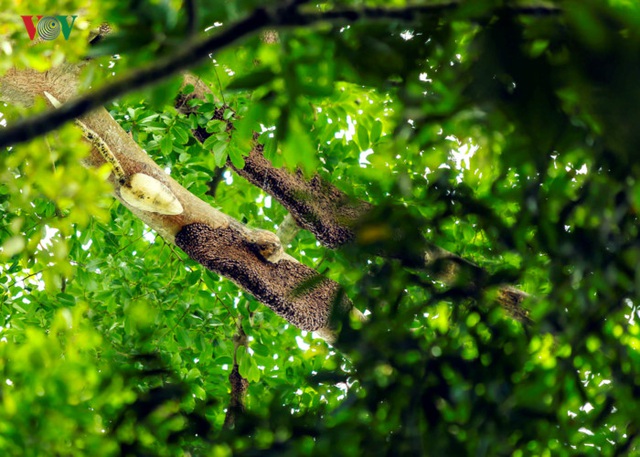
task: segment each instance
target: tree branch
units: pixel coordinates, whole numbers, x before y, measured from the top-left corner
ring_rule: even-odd
[[[335,335],[331,320],[334,304],[341,298],[338,308],[350,309],[351,303],[339,290],[340,286],[335,282],[323,277],[317,272],[284,253],[275,233],[251,228],[212,207],[184,188],[155,163],[109,114],[103,107],[79,119],[92,132],[90,137],[99,136],[101,146],[108,148],[114,159],[121,167],[127,183],[119,183],[112,172],[110,180],[114,186],[113,194],[137,217],[165,239],[183,249],[189,257],[215,272],[231,280],[293,325],[303,330],[316,331],[324,338],[332,339]],[[12,88],[12,103],[31,102],[45,91],[64,104],[75,92],[79,67],[67,64],[45,73],[39,73],[32,70],[12,71],[2,80]],[[178,213],[159,212],[155,209],[137,206],[122,196],[130,180],[137,175],[158,182],[179,202],[183,210]],[[93,150],[83,163],[90,167],[101,167],[105,162],[105,156],[92,141]],[[156,187],[148,192],[155,196]],[[314,287],[301,288],[312,282]]]
[[[364,201],[352,199],[316,174],[307,181],[301,173],[293,174],[283,168],[279,169],[272,166],[262,155],[262,147],[258,144],[245,159],[245,168],[239,169],[230,164],[234,171],[256,186],[268,193],[285,207],[299,226],[312,232],[321,244],[330,248],[336,248],[358,239],[358,222],[375,207]],[[430,244],[424,255],[424,265],[429,267],[440,264],[435,276],[446,284],[454,284],[459,276],[461,266],[470,269],[478,278],[490,276],[485,270],[469,261],[439,247]],[[511,316],[522,323],[531,324],[528,312],[521,304],[529,295],[514,287],[506,285],[500,288],[495,300]],[[478,293],[480,285],[472,281],[467,283],[466,287],[470,293]],[[394,257],[394,252],[379,252],[382,257]]]
[[[413,21],[424,15],[438,15],[455,9],[461,4],[457,2],[431,5],[411,6],[402,9],[368,8],[322,12],[299,12],[297,3],[293,3],[272,12],[263,8],[258,8],[244,19],[233,24],[219,34],[211,37],[187,43],[173,54],[161,59],[156,63],[132,72],[86,95],[68,102],[61,109],[44,113],[19,122],[0,132],[0,148],[26,141],[54,130],[70,120],[82,116],[122,95],[159,82],[178,72],[199,64],[211,54],[265,27],[282,27],[305,26],[327,22],[352,22],[364,19],[369,20],[394,20]],[[560,10],[553,7],[521,7],[504,9],[507,13],[539,15],[557,14]],[[2,80],[0,78],[0,99],[4,91]]]
[[[120,96],[165,79],[179,71],[196,65],[206,58],[211,52],[219,50],[243,37],[260,29],[271,22],[265,10],[257,9],[245,19],[236,23],[218,35],[188,45],[171,55],[160,60],[156,63],[133,72],[84,96],[71,100],[58,110],[44,113],[19,122],[0,132],[0,148],[26,141],[49,132],[59,127],[69,120],[82,116]],[[0,96],[4,101],[5,83],[6,75],[0,81]]]
[[[242,319],[240,316],[236,323],[236,332],[233,338],[234,343],[233,362],[232,370],[228,377],[231,387],[231,392],[229,404],[225,416],[223,427],[228,429],[233,428],[239,415],[245,411],[245,399],[249,384],[247,380],[239,372],[239,365],[237,361],[237,356],[238,348],[242,346],[247,348],[247,336],[242,327]]]
[[[186,17],[187,21],[186,28],[186,35],[191,36],[197,34],[199,23],[198,19],[197,6],[195,0],[183,0],[183,6],[186,12]]]
[[[224,177],[224,172],[226,171],[226,167],[216,167],[213,172],[211,178],[207,184],[208,190],[205,194],[215,198],[216,193],[218,186],[222,181]]]
[[[322,245],[331,248],[336,248],[357,240],[359,226],[364,218],[376,208],[369,203],[351,198],[333,185],[316,174],[307,180],[301,173],[292,173],[284,168],[275,168],[263,155],[263,146],[257,143],[244,159],[245,165],[241,170],[228,161],[227,165],[252,184],[268,193],[287,209],[291,218],[301,227],[311,232]],[[459,277],[461,265],[472,272],[476,279],[485,278],[490,275],[482,268],[463,258],[432,244],[428,244],[423,260],[425,266],[433,270],[436,279],[450,285],[455,284]],[[527,311],[521,303],[530,295],[509,285],[504,285],[498,291],[495,300],[511,317],[525,324],[532,324]],[[189,84],[194,85],[194,91],[187,97],[204,99],[210,89],[190,75],[185,75],[183,87]],[[175,106],[178,111],[187,115],[197,110],[184,102],[184,96],[180,95],[177,99]],[[473,280],[467,280],[464,288],[471,294],[478,294],[482,285]],[[203,142],[211,135],[202,128],[193,132],[197,140]],[[395,257],[394,252],[378,252],[383,257]]]

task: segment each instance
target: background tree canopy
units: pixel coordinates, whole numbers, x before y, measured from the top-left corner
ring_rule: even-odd
[[[633,455],[640,447],[640,8],[634,0],[567,0],[561,2],[478,0],[457,3],[368,0],[264,2],[258,0],[215,1],[35,1],[22,4],[0,0],[0,452],[3,455]],[[112,197],[111,169],[91,157],[78,125],[67,121],[104,105],[124,131],[115,135],[123,145],[133,141],[189,192],[177,193],[186,215],[194,210],[184,200],[190,192],[217,210],[255,229],[278,232],[291,259],[271,261],[266,247],[251,237],[266,232],[248,232],[215,253],[191,249],[181,217],[132,212]],[[78,15],[69,36],[31,42],[20,15]],[[77,97],[58,111],[51,109],[40,89],[28,87],[31,81],[52,78],[51,86],[61,91],[66,68],[77,68]],[[326,297],[321,305],[351,304],[369,318],[364,322],[343,312],[304,322],[318,310],[306,307],[295,319],[286,314],[299,297]],[[230,267],[242,253],[266,272],[244,277],[244,269]],[[298,272],[295,288],[282,295],[267,287],[292,278],[282,268]],[[332,345],[309,331],[342,328]],[[217,233],[196,223],[192,237]],[[128,147],[111,146],[124,165]],[[41,91],[23,105],[16,94]],[[514,295],[514,310],[495,305]],[[101,123],[85,119],[101,135]]]

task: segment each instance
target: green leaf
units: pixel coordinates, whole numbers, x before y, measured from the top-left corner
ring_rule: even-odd
[[[226,365],[230,365],[234,362],[233,361],[231,357],[227,355],[222,355],[224,356],[220,356],[215,359],[214,363],[219,366]]]
[[[194,381],[201,379],[202,375],[200,371],[196,368],[191,368],[185,377],[186,380],[191,382]]]
[[[247,351],[246,347],[242,346],[239,346],[236,352],[236,360],[238,364],[238,367],[240,375],[247,378],[249,371],[251,367],[251,358]]]
[[[58,295],[57,293],[57,298],[62,306],[72,306],[76,304],[76,297],[70,294],[66,293],[59,293]]]
[[[227,153],[227,149],[229,145],[229,142],[217,142],[212,148],[212,153],[213,151],[215,163],[217,167],[223,167],[226,163],[228,155]]]
[[[176,141],[180,144],[186,144],[189,140],[189,133],[186,128],[185,128],[181,125],[175,124],[171,130],[173,136],[178,140]]]
[[[240,169],[244,168],[245,162],[243,158],[243,156],[241,152],[237,147],[233,146],[228,148],[229,158],[230,158],[232,163],[236,168]]]
[[[195,397],[200,400],[206,400],[207,396],[207,394],[205,390],[201,387],[196,385],[192,387],[192,391]]]
[[[369,147],[369,137],[367,129],[361,124],[359,123],[356,127],[357,138],[358,144],[361,150],[367,150]]]
[[[318,163],[316,152],[316,146],[309,134],[298,119],[292,117],[290,120],[290,125],[286,139],[282,148],[286,165],[290,169],[294,169],[299,166],[309,176],[317,169]]]
[[[251,345],[251,350],[252,348],[255,352],[257,354],[264,357],[268,357],[270,354],[269,348],[266,345],[258,343],[255,343]]]
[[[218,278],[216,274],[208,270],[205,270],[203,275],[202,276],[203,280],[209,291],[216,291],[218,287]]]
[[[188,84],[183,87],[182,92],[184,95],[188,95],[194,92],[195,88],[193,84]]]
[[[171,135],[167,134],[168,135],[163,136],[159,143],[162,154],[166,156],[170,154],[172,152],[173,148],[173,144]]]
[[[200,270],[195,270],[190,272],[187,276],[186,283],[191,286],[194,285],[199,282],[200,279],[202,274]]]
[[[211,102],[206,102],[208,103],[203,103],[199,106],[198,113],[202,114],[204,116],[209,119],[213,117],[215,113],[216,109],[216,108],[215,104]]]
[[[382,129],[383,126],[381,121],[377,120],[373,120],[372,127],[369,136],[372,143],[376,143],[381,137]]]
[[[260,377],[261,375],[260,371],[255,363],[252,358],[249,368],[249,369],[246,374],[247,381],[250,383],[256,383],[260,381]]]
[[[221,143],[221,142],[215,135],[211,135],[204,141],[202,145],[203,149],[207,150],[208,151],[212,151],[214,146],[217,144]]]
[[[188,333],[184,328],[180,327],[179,327],[175,329],[175,334],[176,340],[181,347],[186,348],[190,346],[192,342],[190,337]]]
[[[275,135],[271,137],[266,136],[263,141],[264,147],[264,154],[265,158],[271,162],[274,161],[277,150],[277,142]]]
[[[159,118],[159,114],[153,114],[148,116],[147,116],[137,121],[137,124],[142,125],[148,124],[155,120]]]

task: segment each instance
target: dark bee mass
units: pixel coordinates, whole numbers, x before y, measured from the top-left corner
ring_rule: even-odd
[[[328,327],[331,310],[339,288],[338,284],[326,278],[317,278],[318,272],[300,263],[284,259],[276,263],[265,262],[261,257],[256,255],[255,248],[243,238],[242,234],[232,228],[222,228],[214,229],[203,223],[194,223],[183,227],[176,236],[176,244],[193,259],[212,271],[231,279],[293,325],[303,330],[314,331]]]

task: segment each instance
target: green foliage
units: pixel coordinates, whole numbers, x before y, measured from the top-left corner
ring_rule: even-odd
[[[220,210],[252,226],[273,230],[287,214],[272,198],[227,170],[213,198],[208,189],[213,171],[228,161],[241,168],[256,131],[274,165],[317,173],[352,196],[375,204],[356,243],[334,252],[319,246],[312,234],[300,231],[287,252],[341,284],[355,306],[371,315],[367,323],[346,320],[335,348],[296,330],[226,280],[200,268],[109,199],[104,170],[85,170],[79,163],[87,149],[74,125],[0,154],[0,452],[4,455],[560,455],[632,455],[639,451],[637,417],[640,356],[638,213],[640,209],[640,167],[637,163],[640,49],[640,11],[634,2],[560,1],[561,13],[499,9],[494,1],[476,1],[414,21],[388,20],[316,25],[280,30],[278,43],[266,43],[256,35],[214,54],[214,60],[194,70],[217,96],[195,104],[198,112],[185,118],[172,108],[179,79],[129,94],[108,107],[113,115],[153,159],[191,191]],[[103,56],[88,65],[83,86],[109,83],[108,65],[121,74],[167,56],[190,39],[180,2],[105,2],[87,8],[84,20],[108,20],[117,32],[91,53]],[[77,62],[85,53],[84,34],[78,33],[72,42],[30,47],[17,12],[6,27],[13,54],[0,65],[0,72],[18,64],[43,70],[64,57]],[[462,268],[461,280],[449,287],[435,279],[437,271],[417,266],[428,240],[484,267],[490,274],[481,279]],[[500,284],[507,282],[533,295],[527,302],[534,324],[526,329],[505,316],[493,303]],[[239,0],[232,2],[197,2],[200,27],[239,20],[264,2]],[[223,429],[235,353],[241,375],[249,381],[245,413],[236,418],[235,429]],[[391,5],[387,2],[338,1],[302,5],[308,11]],[[247,335],[247,347],[233,348],[238,319]],[[190,132],[199,126],[213,135],[202,145]],[[473,279],[484,286],[482,293],[470,294],[465,282]],[[73,11],[79,4],[56,2],[55,9]],[[394,253],[394,260],[376,257],[381,250]],[[52,2],[32,5],[46,13]],[[8,123],[18,114],[4,107]]]

